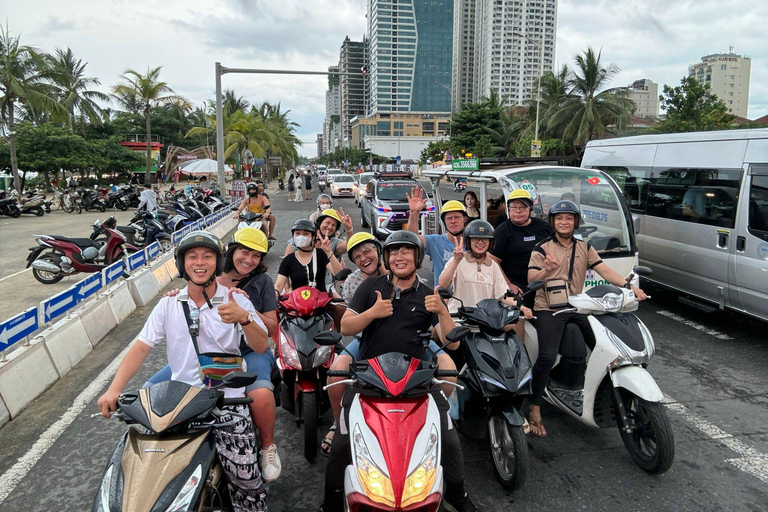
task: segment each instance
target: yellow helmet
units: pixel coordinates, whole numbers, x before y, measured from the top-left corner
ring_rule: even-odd
[[[335,209],[330,208],[323,211],[317,216],[316,221],[316,226],[319,228],[323,221],[325,217],[330,217],[337,221],[337,230],[340,229],[343,224],[342,220],[339,214]]]
[[[521,189],[516,189],[509,194],[507,198],[507,207],[511,201],[517,200],[521,201],[526,204],[530,207],[533,207],[533,200],[531,194],[527,190]]]
[[[248,226],[250,227],[245,227],[237,231],[234,235],[234,242],[242,245],[250,249],[258,251],[266,254],[268,251],[268,242],[267,237],[262,230]]]
[[[347,253],[351,261],[351,253],[354,248],[364,243],[371,243],[375,244],[379,253],[381,252],[381,245],[374,235],[368,232],[358,232],[351,236],[347,242],[347,246],[346,247]]]
[[[445,214],[452,212],[459,212],[463,213],[466,218],[467,214],[465,204],[457,200],[450,200],[442,205],[440,216],[444,223]]]

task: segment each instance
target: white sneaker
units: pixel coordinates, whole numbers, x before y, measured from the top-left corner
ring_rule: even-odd
[[[266,483],[270,483],[276,480],[281,475],[281,463],[276,444],[273,444],[261,450],[260,451],[260,467],[263,479]]]

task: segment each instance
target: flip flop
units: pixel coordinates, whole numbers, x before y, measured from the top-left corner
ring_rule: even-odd
[[[542,421],[536,421],[529,419],[530,427],[531,434],[537,437],[542,438],[546,438],[547,434],[546,430],[543,425]]]
[[[330,426],[329,432],[323,439],[321,443],[321,448],[320,450],[323,456],[328,457],[330,456],[333,439],[333,436],[328,435],[333,432],[335,436],[336,425]]]

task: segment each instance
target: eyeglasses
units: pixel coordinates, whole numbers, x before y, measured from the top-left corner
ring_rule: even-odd
[[[511,211],[524,211],[529,209],[529,207],[527,206],[510,206],[509,209]]]
[[[371,254],[371,252],[375,251],[375,249],[370,247],[363,250],[359,250],[352,259],[352,261],[356,263],[357,262],[361,259]]]

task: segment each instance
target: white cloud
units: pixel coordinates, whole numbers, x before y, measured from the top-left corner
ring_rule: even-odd
[[[6,0],[0,9],[0,15],[14,34],[21,32],[22,42],[50,52],[57,47],[71,47],[78,57],[89,63],[87,73],[100,79],[104,90],[116,83],[120,74],[130,67],[141,71],[163,64],[162,76],[174,89],[197,105],[214,95],[214,62],[233,67],[324,70],[338,61],[339,48],[345,36],[359,41],[365,33],[365,0],[200,0],[149,2],[130,0],[85,0],[65,2],[50,0]],[[768,17],[768,6],[765,2],[697,0],[559,0],[557,54],[558,64],[572,63],[574,56],[588,47],[602,48],[604,63],[614,63],[622,69],[614,85],[626,85],[639,78],[649,78],[661,84],[676,85],[687,72],[687,66],[707,54],[727,51],[733,45],[735,52],[753,57],[749,117],[755,118],[768,113],[768,68],[765,63],[768,46],[762,27]],[[291,110],[291,117],[302,126],[297,131],[305,144],[300,153],[316,155],[314,140],[324,117],[326,79],[322,77],[267,75],[226,75],[223,79],[224,88],[232,88],[252,102],[281,102],[284,110]]]

